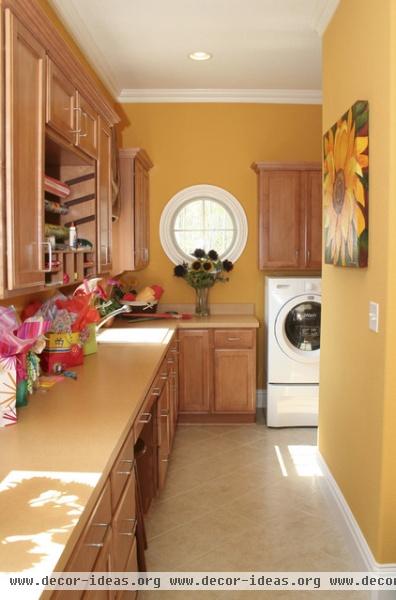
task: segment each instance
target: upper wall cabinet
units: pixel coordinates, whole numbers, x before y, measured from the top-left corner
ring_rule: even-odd
[[[114,249],[114,267],[118,273],[124,270],[137,270],[145,268],[149,262],[149,171],[153,165],[146,152],[140,148],[121,149],[119,153],[120,161],[120,202],[121,206],[119,220],[113,227],[116,233],[117,245]]]
[[[0,298],[80,281],[85,277],[111,272],[111,127],[120,120],[112,106],[58,33],[37,0],[2,0],[0,7],[0,36],[2,44],[0,67],[4,93],[0,97],[0,155],[2,164],[0,194]],[[85,241],[76,249],[69,246],[68,226],[76,224],[78,237]]]
[[[259,223],[259,268],[263,270],[318,271],[321,267],[322,211],[322,199],[321,168],[319,163],[255,163],[251,166],[258,173]]]

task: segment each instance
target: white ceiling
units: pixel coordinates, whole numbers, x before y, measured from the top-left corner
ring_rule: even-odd
[[[75,39],[115,97],[124,102],[161,101],[207,101],[320,103],[321,99],[321,37],[340,0],[52,0],[52,4]],[[201,49],[213,54],[213,59],[203,62],[190,61],[187,54]]]

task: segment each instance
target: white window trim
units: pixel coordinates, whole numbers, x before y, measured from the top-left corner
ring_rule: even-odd
[[[174,195],[165,206],[161,215],[159,231],[161,244],[168,258],[175,264],[179,264],[186,261],[186,256],[179,249],[176,245],[172,229],[174,218],[176,213],[186,202],[191,201],[198,197],[205,197],[212,198],[222,204],[229,209],[235,219],[236,229],[235,241],[232,249],[225,258],[235,262],[241,255],[246,245],[248,234],[248,225],[246,215],[241,204],[231,193],[220,187],[206,184],[201,184],[188,187],[183,189]],[[204,250],[209,251],[210,247]]]

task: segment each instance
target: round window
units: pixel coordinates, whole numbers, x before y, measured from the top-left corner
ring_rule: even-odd
[[[295,306],[288,314],[285,321],[285,332],[288,339],[293,346],[304,351],[311,351],[320,349],[320,333],[321,311],[321,304],[317,302],[304,302]]]
[[[245,247],[247,238],[247,223],[246,216],[242,207],[235,197],[225,190],[216,186],[204,185],[199,185],[186,188],[175,195],[165,207],[161,217],[160,226],[160,237],[163,248],[170,259],[176,264],[186,261],[190,261],[192,252],[197,248],[201,248],[208,252],[212,248],[217,251],[221,259],[227,258],[233,261],[237,260]]]

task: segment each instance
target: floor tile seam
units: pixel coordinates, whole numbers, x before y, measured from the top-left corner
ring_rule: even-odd
[[[213,510],[205,511],[205,512],[196,517],[194,517],[183,523],[179,523],[173,527],[170,528],[157,535],[152,537],[153,538],[148,538],[148,542],[163,536],[166,534],[168,534],[176,529],[183,527],[184,527],[188,524],[193,523],[197,521],[203,517],[207,517],[211,512],[215,512],[217,510],[215,509]]]

